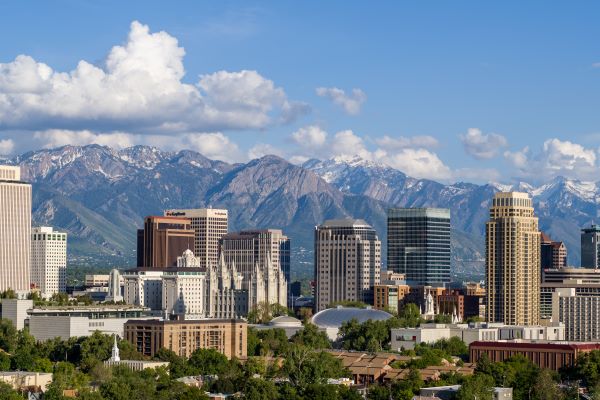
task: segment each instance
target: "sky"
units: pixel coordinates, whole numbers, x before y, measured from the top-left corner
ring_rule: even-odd
[[[600,181],[600,23],[600,4],[592,2],[475,2],[327,1],[234,2],[72,1],[3,1],[0,8],[0,155],[12,156],[34,149],[94,143],[120,148],[142,144],[173,151],[191,149],[227,162],[243,162],[272,153],[299,164],[311,158],[365,159],[399,169],[411,176],[447,182],[544,182],[559,176],[586,181]]]

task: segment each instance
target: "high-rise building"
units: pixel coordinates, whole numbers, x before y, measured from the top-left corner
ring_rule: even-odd
[[[541,235],[541,266],[542,270],[546,269],[565,268],[567,267],[567,249],[564,243],[560,241],[552,241],[549,236],[542,232]]]
[[[510,325],[538,325],[540,313],[540,233],[538,227],[538,219],[534,214],[533,202],[526,193],[512,192],[495,193],[490,211],[490,218],[486,225],[486,287],[487,291],[486,314],[488,322],[500,322]]]
[[[194,248],[194,240],[195,234],[191,227],[191,222],[188,218],[165,216],[149,216],[145,218],[143,230],[138,230],[138,254],[137,261],[138,267],[162,268],[172,267],[177,265],[177,259],[185,250]]]
[[[450,281],[450,261],[451,257],[450,236],[450,213],[449,209],[429,208],[392,208],[388,210],[387,223],[387,247],[388,269],[392,271],[405,274],[407,282],[412,285],[422,285],[441,286]]]
[[[315,241],[314,262],[316,285],[315,297],[316,301],[316,310],[321,311],[337,301],[361,301],[367,304],[373,304],[373,286],[380,283],[381,255],[381,243],[375,230],[363,220],[344,219],[342,220],[329,220],[315,228]]]
[[[20,180],[20,167],[14,166],[0,166],[0,291],[11,289],[17,292],[26,292],[30,290],[31,236],[31,185]]]
[[[60,292],[66,292],[67,245],[67,233],[55,232],[52,227],[37,227],[32,229],[31,252],[31,285],[39,290],[43,297],[50,297],[54,294]]]
[[[562,323],[565,327],[565,339],[572,341],[596,341],[600,340],[600,287],[596,284],[584,284],[567,281],[560,285],[555,285],[551,300],[552,321]]]
[[[593,224],[588,228],[581,229],[581,267],[584,268],[598,269],[600,265],[600,226]]]
[[[223,236],[220,241],[220,250],[223,254],[226,264],[235,263],[238,272],[244,275],[248,275],[252,273],[257,264],[262,266],[266,265],[268,256],[270,256],[273,268],[282,270],[287,281],[290,282],[290,239],[279,229],[263,229],[261,230],[246,230],[233,233],[229,233]]]
[[[200,260],[200,268],[206,268],[209,266],[216,266],[218,262],[219,245],[219,241],[228,231],[228,211],[224,209],[201,208],[203,209],[174,209],[165,211],[165,216],[182,217],[190,219],[191,223],[191,229],[195,231],[194,247],[190,248]]]

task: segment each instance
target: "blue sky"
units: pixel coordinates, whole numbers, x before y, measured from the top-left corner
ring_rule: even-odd
[[[0,153],[13,154],[35,148],[96,142],[117,147],[147,143],[171,150],[190,148],[227,161],[242,161],[267,153],[276,153],[297,163],[308,158],[360,157],[402,169],[410,175],[446,181],[542,181],[559,175],[584,180],[598,180],[600,133],[600,26],[597,22],[600,7],[592,2],[434,2],[181,2],[15,2],[0,2],[0,108]]]

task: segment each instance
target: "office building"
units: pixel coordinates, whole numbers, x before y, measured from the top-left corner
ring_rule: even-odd
[[[567,268],[567,249],[564,243],[559,241],[552,241],[549,236],[541,232],[541,245],[540,252],[541,266],[542,270],[546,269]]]
[[[267,257],[270,257],[273,269],[282,269],[287,282],[290,282],[290,241],[288,237],[284,235],[282,231],[278,229],[263,229],[261,230],[248,230],[227,234],[222,237],[220,243],[220,251],[223,253],[226,263],[230,264],[234,263],[239,273],[245,276],[250,276],[253,272],[256,265],[267,266]]]
[[[125,323],[125,338],[143,355],[153,357],[162,347],[171,350],[181,357],[189,358],[196,349],[215,349],[229,358],[235,357],[241,360],[247,356],[247,324],[244,320],[227,319],[182,320],[171,321],[154,319],[145,321],[133,320]]]
[[[538,219],[534,214],[533,202],[526,193],[513,192],[495,193],[490,211],[490,218],[486,225],[486,287],[487,293],[486,314],[488,322],[501,322],[508,325],[538,325],[540,313],[539,305],[540,299],[540,233],[538,227]]]
[[[141,307],[122,305],[93,305],[91,306],[48,306],[28,309],[29,329],[32,336],[39,341],[51,340],[57,337],[66,340],[75,337],[90,336],[96,331],[106,334],[124,337],[123,327],[126,321],[133,319],[150,319],[149,310]]]
[[[561,283],[566,280],[573,280],[580,281],[583,283],[596,283],[600,284],[600,269],[584,268],[560,268],[556,269],[545,269],[542,274],[542,283]]]
[[[372,305],[373,297],[372,287],[380,283],[381,255],[381,243],[375,230],[363,220],[345,219],[343,220],[329,220],[315,228],[315,241],[314,262],[316,285],[315,297],[316,303],[316,310],[321,311],[337,301],[361,301]]]
[[[204,209],[183,209],[165,210],[165,216],[183,217],[188,218],[191,222],[191,227],[195,234],[194,241],[194,246],[190,248],[200,260],[200,268],[206,268],[210,265],[216,266],[218,262],[219,241],[228,231],[228,211],[223,209],[202,208]]]
[[[33,300],[25,299],[1,299],[1,318],[10,320],[15,328],[19,331],[25,327],[25,322],[28,318],[28,310],[33,309]]]
[[[0,239],[0,287],[0,291],[11,289],[17,292],[25,293],[30,291],[31,235],[31,185],[20,180],[20,166],[0,166]]]
[[[450,213],[449,209],[427,208],[390,208],[387,214],[387,233],[388,269],[392,271],[405,274],[408,285],[420,285],[441,286],[450,281],[450,261],[451,257],[450,234]]]
[[[150,308],[151,310],[156,311],[162,310],[162,278],[164,273],[164,269],[150,268],[138,268],[136,269],[124,271],[123,277],[124,283],[124,302],[127,304]]]
[[[374,302],[373,304],[374,308],[382,310],[389,310],[397,313],[400,309],[401,304],[406,295],[410,292],[410,288],[406,283],[404,274],[395,273],[391,271],[386,271],[381,275],[380,284],[374,285]]]
[[[566,340],[579,342],[594,341],[600,341],[600,285],[583,285],[571,284],[578,287],[557,287],[552,294],[552,321],[556,321],[564,324],[566,333]]]
[[[150,216],[145,218],[143,230],[138,230],[138,254],[137,267],[162,268],[172,267],[176,265],[177,259],[185,250],[194,248],[195,232],[191,228],[191,222],[188,218],[168,216],[163,217],[159,216]]]
[[[67,244],[67,234],[54,231],[52,227],[37,227],[32,229],[31,252],[31,287],[39,290],[43,298],[49,298],[54,294],[60,292],[66,292]]]
[[[473,342],[469,345],[470,363],[477,363],[483,354],[486,354],[490,361],[495,362],[502,362],[511,357],[517,355],[521,355],[527,358],[540,368],[550,369],[558,372],[562,368],[573,367],[580,356],[595,350],[600,350],[600,343],[547,342],[512,340],[514,341],[479,341]]]
[[[581,268],[598,269],[600,265],[600,225],[593,224],[589,227],[581,230]]]

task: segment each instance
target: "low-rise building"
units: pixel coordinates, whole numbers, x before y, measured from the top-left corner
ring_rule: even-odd
[[[286,333],[286,337],[290,338],[298,332],[303,329],[303,323],[298,319],[293,317],[287,316],[279,316],[274,318],[270,321],[268,323],[262,324],[251,325],[251,327],[257,330],[278,329],[283,329]]]
[[[138,351],[147,356],[153,357],[159,349],[164,348],[171,350],[180,356],[188,358],[196,349],[215,349],[229,358],[235,357],[240,358],[245,358],[247,354],[247,324],[244,320],[226,319],[180,320],[131,320],[126,323],[124,329],[124,337],[135,346]]]
[[[539,367],[559,371],[561,368],[574,366],[578,358],[583,354],[596,350],[600,350],[600,343],[564,342],[557,341],[551,342],[515,340],[511,341],[479,341],[473,342],[469,345],[470,363],[477,363],[484,353],[493,362],[501,362],[515,355],[521,355],[527,358]]]
[[[2,309],[1,316],[3,319],[7,319],[11,321],[15,328],[19,330],[23,329],[26,321],[28,317],[27,311],[33,307],[33,300],[21,299],[1,299],[1,305]]]
[[[565,329],[563,325],[549,326],[508,326],[498,323],[447,324],[432,324],[423,324],[419,327],[413,328],[399,328],[391,329],[391,349],[397,351],[404,349],[413,349],[416,344],[423,343],[431,344],[442,339],[449,339],[453,337],[457,337],[468,345],[475,341],[489,341],[519,339],[542,340],[565,340]]]
[[[96,305],[94,306],[50,306],[28,309],[30,333],[39,341],[49,340],[58,337],[64,340],[74,337],[89,336],[95,331],[111,335],[115,334],[123,338],[124,333],[123,326],[130,319],[148,319],[153,317],[149,315],[150,310],[145,308],[125,305]]]
[[[424,399],[428,399],[437,398],[441,400],[450,400],[454,399],[461,387],[461,385],[450,385],[448,386],[442,386],[425,388],[421,388],[419,395]],[[493,390],[493,400],[513,400],[513,388],[498,387],[494,387]]]
[[[150,360],[121,360],[120,356],[120,352],[117,343],[117,338],[115,334],[114,338],[114,342],[111,356],[108,360],[104,361],[104,365],[108,367],[120,366],[124,366],[134,371],[141,371],[147,369],[154,369],[163,367],[168,369],[169,362],[158,361]]]
[[[52,373],[31,372],[23,371],[9,371],[5,372],[0,372],[0,381],[6,383],[16,390],[27,390],[31,392],[45,392],[50,384],[52,383],[53,377]]]

